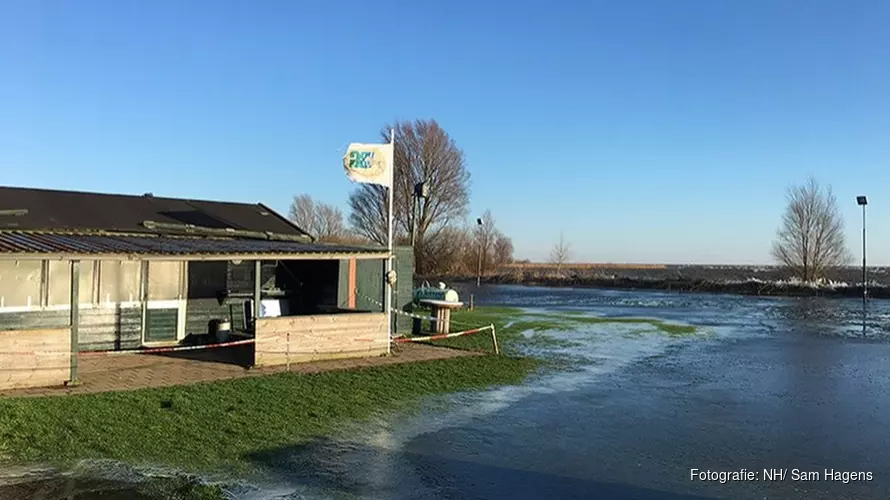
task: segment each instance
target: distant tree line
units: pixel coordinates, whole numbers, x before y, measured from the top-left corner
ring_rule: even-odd
[[[472,275],[481,270],[483,274],[487,274],[512,261],[514,248],[511,239],[497,229],[494,217],[488,209],[482,216],[483,224],[472,224],[468,219],[470,176],[463,152],[449,135],[433,120],[417,120],[384,126],[381,132],[381,141],[389,142],[389,130],[395,130],[394,181],[394,242],[398,245],[411,245],[413,233],[416,274],[421,275]],[[332,205],[315,200],[309,194],[300,194],[293,199],[289,213],[291,220],[322,242],[386,245],[387,232],[386,189],[378,185],[361,184],[349,196],[348,225],[341,210]],[[428,187],[427,197],[414,197],[415,186],[423,181]]]

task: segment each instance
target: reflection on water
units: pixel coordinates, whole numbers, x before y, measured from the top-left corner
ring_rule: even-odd
[[[269,474],[228,490],[231,497],[241,500],[363,498],[395,499],[486,498],[614,498],[618,499],[789,498],[889,498],[887,481],[861,485],[823,485],[817,491],[796,485],[738,485],[716,489],[684,481],[689,467],[747,468],[812,466],[890,469],[889,457],[878,444],[890,439],[882,423],[890,411],[889,376],[884,364],[890,353],[890,301],[871,301],[863,338],[861,301],[847,299],[756,297],[683,293],[486,286],[474,291],[477,303],[616,317],[646,317],[701,326],[707,335],[671,337],[640,324],[585,324],[574,330],[547,333],[563,342],[537,344],[538,354],[574,359],[575,369],[541,375],[520,386],[429,398],[421,415],[388,415],[344,429],[340,435],[291,448],[258,451],[250,458]],[[56,477],[0,490],[0,498],[42,498],[67,493],[80,500],[104,498],[167,498],[133,484],[132,479],[115,481],[107,476],[102,479],[72,481]]]
[[[494,462],[474,456],[471,449],[456,449],[457,456],[448,456],[420,448],[402,448],[395,450],[380,448],[361,442],[349,442],[341,440],[320,439],[304,445],[277,450],[269,454],[258,456],[257,460],[282,476],[323,489],[330,499],[372,498],[376,499],[409,498],[421,500],[462,499],[468,498],[491,499],[507,498],[542,499],[541,492],[546,492],[546,498],[632,498],[638,500],[707,500],[708,497],[670,492],[600,481],[569,475],[531,470],[519,467],[501,466]],[[399,478],[388,478],[383,482],[367,476],[366,464],[382,463],[398,465]],[[289,462],[282,462],[274,457],[283,456],[298,457]],[[477,434],[475,439],[483,443],[492,436]],[[467,495],[468,489],[474,491],[471,496]]]

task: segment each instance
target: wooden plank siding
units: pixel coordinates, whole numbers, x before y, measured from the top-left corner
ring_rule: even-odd
[[[347,287],[347,307],[353,310],[356,306],[356,259],[350,259],[348,262]]]
[[[59,328],[0,331],[0,390],[30,387],[42,387],[63,385],[70,377],[70,328]]]
[[[138,306],[122,308],[119,306],[107,307],[79,308],[79,318],[78,345],[81,351],[113,350],[138,348],[141,343],[141,310]],[[34,311],[0,314],[0,331],[68,328],[70,320],[70,310],[58,310]]]
[[[228,305],[220,305],[217,299],[208,299],[188,299],[186,307],[186,334],[202,335],[209,333],[209,322],[214,319],[229,319],[230,310]],[[244,307],[243,301],[233,301],[232,306],[232,328],[236,330],[243,330],[246,326],[243,321]]]
[[[300,316],[271,318],[261,318],[257,320],[255,352],[255,366],[271,366],[320,360],[381,355],[387,352],[388,335],[385,315],[381,313],[339,313],[341,314]]]
[[[414,273],[414,258],[413,249],[409,246],[407,247],[396,247],[394,250],[394,268],[397,273],[397,281],[393,295],[393,307],[398,310],[407,312],[412,310],[413,295],[414,287],[413,279]],[[396,315],[394,327],[395,333],[409,333],[411,329],[412,318],[404,315]]]
[[[141,306],[122,308],[118,306],[86,309],[82,307],[79,311],[78,346],[81,351],[134,349],[141,346]]]
[[[51,329],[56,328],[65,327],[69,326],[70,314],[69,310],[54,310],[44,311],[34,310],[36,311],[18,312],[8,312],[0,313],[0,331],[21,330]]]
[[[383,303],[383,292],[384,288],[383,275],[385,263],[381,260],[367,260],[365,261],[358,261],[356,265],[356,309],[360,311],[382,312],[384,308],[373,301]]]
[[[383,307],[374,303],[369,298],[383,304],[383,292],[384,288],[383,275],[386,263],[381,260],[360,260],[355,262],[355,287],[358,291],[355,298],[355,304],[349,309],[356,309],[360,311],[383,311]],[[393,268],[396,272],[397,279],[393,294],[393,308],[403,311],[410,311],[414,292],[414,253],[411,247],[396,247],[393,251]],[[411,318],[403,315],[396,315],[395,326],[395,332],[411,332]],[[342,261],[340,265],[340,283],[348,282],[350,270],[350,265],[348,261]],[[344,300],[348,300],[348,295],[341,291],[340,298],[341,307],[345,307]]]

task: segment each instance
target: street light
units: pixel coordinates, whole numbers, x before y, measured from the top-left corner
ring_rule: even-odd
[[[483,239],[482,227],[484,224],[484,220],[481,218],[477,218],[477,226],[480,232],[479,237],[479,253],[478,257],[477,278],[477,288],[481,286],[481,282],[482,262],[483,250],[484,247],[482,237]]]
[[[858,205],[862,207],[862,288],[863,310],[862,323],[863,337],[866,333],[867,301],[867,278],[866,255],[866,214],[867,196],[857,196],[856,199]]]

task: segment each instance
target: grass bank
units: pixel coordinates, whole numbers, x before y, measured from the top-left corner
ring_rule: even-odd
[[[103,394],[0,400],[0,456],[15,462],[46,462],[65,466],[72,460],[87,458],[111,458],[134,464],[162,464],[190,471],[216,470],[224,467],[249,468],[248,455],[259,450],[291,446],[334,432],[342,423],[367,418],[382,410],[406,408],[424,395],[480,389],[494,385],[520,383],[540,365],[536,359],[487,356],[479,356],[313,374],[287,373],[185,386]]]

